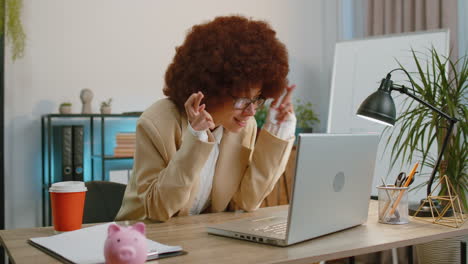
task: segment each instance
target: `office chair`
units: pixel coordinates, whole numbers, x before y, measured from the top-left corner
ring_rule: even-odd
[[[126,186],[125,184],[103,181],[92,181],[84,183],[87,189],[83,218],[83,223],[96,223],[113,221],[121,206]]]

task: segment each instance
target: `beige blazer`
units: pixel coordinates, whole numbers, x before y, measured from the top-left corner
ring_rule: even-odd
[[[199,175],[215,143],[213,135],[209,132],[209,142],[199,141],[187,128],[188,123],[185,113],[181,114],[173,102],[168,99],[162,99],[150,106],[141,116],[137,122],[136,135],[136,148],[133,172],[126,189],[122,205],[115,220],[141,220],[146,219],[164,221],[176,215],[188,215],[198,189]],[[250,118],[248,124],[242,131],[235,133],[225,130],[219,147],[220,151],[216,166],[211,195],[211,205],[209,212],[222,212],[230,205],[248,211],[256,210],[263,200],[272,190],[275,184],[284,171],[295,139],[284,141],[261,129],[257,142],[255,141],[257,129],[255,118]]]

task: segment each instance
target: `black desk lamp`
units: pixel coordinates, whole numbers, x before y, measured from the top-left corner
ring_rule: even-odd
[[[392,71],[401,70],[405,72],[407,76],[411,79],[407,71],[401,68],[397,68],[388,73],[385,79],[382,79],[380,86],[377,91],[372,94],[365,99],[360,106],[357,112],[357,115],[366,119],[386,125],[393,126],[396,120],[396,114],[395,105],[391,95],[391,91],[397,91],[410,97],[434,111],[448,120],[451,123],[444,139],[442,147],[435,165],[427,185],[427,196],[430,196],[432,189],[432,185],[446,147],[455,124],[458,120],[450,116],[417,97],[412,93],[408,91],[408,88],[404,86],[398,87],[393,85],[393,81],[390,80]],[[420,202],[425,204],[424,205],[418,216],[427,217],[432,216],[430,207],[427,199],[424,199]],[[435,205],[440,207],[440,204]]]

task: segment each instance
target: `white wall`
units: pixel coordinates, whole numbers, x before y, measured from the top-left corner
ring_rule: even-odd
[[[467,13],[468,15],[468,1],[466,0],[458,0],[458,37],[459,53],[458,51],[459,57],[466,56],[468,55],[468,19],[466,15]]]
[[[175,46],[180,45],[189,26],[211,19],[216,16],[236,13],[268,20],[277,31],[279,37],[288,47],[291,65],[290,81],[299,87],[295,96],[312,100],[322,122],[315,130],[325,131],[328,106],[329,83],[334,46],[338,33],[338,10],[339,0],[287,0],[248,0],[226,1],[204,0],[200,1],[108,0],[83,0],[79,1],[63,0],[24,0],[23,21],[27,37],[26,57],[13,63],[7,49],[5,96],[5,158],[6,228],[38,226],[41,222],[41,154],[40,115],[56,112],[60,102],[69,101],[73,102],[73,112],[80,112],[79,91],[85,87],[94,90],[93,111],[98,112],[99,101],[113,97],[113,112],[142,111],[156,100],[162,97],[163,78],[166,67],[173,57]]]

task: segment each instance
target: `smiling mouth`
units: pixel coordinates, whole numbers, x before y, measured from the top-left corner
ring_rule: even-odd
[[[247,125],[248,118],[247,120],[240,120],[236,118],[234,118],[234,119],[239,126],[244,127]]]

